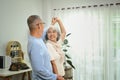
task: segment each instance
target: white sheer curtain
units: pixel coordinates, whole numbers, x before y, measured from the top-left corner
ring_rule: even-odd
[[[72,56],[73,65],[77,68],[74,71],[74,80],[120,80],[120,6],[113,5],[115,6],[108,6],[96,7],[84,8],[74,9],[60,10],[56,10],[53,12],[53,16],[57,16],[61,18],[64,24],[67,31],[67,33],[72,33],[70,37],[69,35],[69,40],[71,47],[70,55]]]

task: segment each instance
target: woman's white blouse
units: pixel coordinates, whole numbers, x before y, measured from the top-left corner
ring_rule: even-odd
[[[65,58],[64,54],[62,50],[62,45],[61,47],[62,43],[62,41],[60,38],[56,43],[49,40],[46,42],[47,47],[50,54],[51,60],[54,60],[56,64],[58,72],[59,75],[64,76],[65,72],[64,71],[64,66],[63,65]]]

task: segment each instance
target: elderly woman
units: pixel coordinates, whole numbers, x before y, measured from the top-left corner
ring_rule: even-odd
[[[64,65],[63,67],[64,60],[65,58],[63,57],[65,57],[63,52],[61,48],[62,44],[63,40],[64,41],[66,33],[66,31],[60,19],[56,17],[57,18],[52,18],[52,25],[48,28],[46,36],[46,41],[47,39],[46,44],[48,48],[48,50],[50,54],[51,58],[51,62],[53,70],[54,73],[59,75],[64,76],[65,72],[64,71]],[[57,31],[58,30],[54,28],[56,27],[52,26],[56,23],[58,23],[60,28],[60,33]]]

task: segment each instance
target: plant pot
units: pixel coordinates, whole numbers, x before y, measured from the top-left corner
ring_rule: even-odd
[[[68,66],[65,66],[65,74],[64,78],[67,79],[72,79],[73,77],[73,72],[72,67]]]

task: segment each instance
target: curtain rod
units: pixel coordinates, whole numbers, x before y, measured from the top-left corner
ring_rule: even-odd
[[[57,9],[53,9],[54,11],[57,10],[63,10],[68,9],[66,10],[74,9],[85,8],[98,7],[109,6],[120,5],[120,3],[108,3],[110,4],[106,4],[94,5],[83,6],[71,7],[63,8]]]

